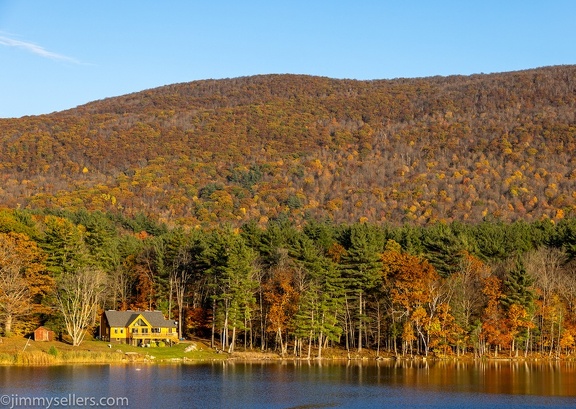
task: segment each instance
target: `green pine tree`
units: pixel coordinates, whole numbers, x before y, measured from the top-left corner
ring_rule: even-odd
[[[357,344],[359,353],[362,350],[362,338],[365,331],[365,325],[367,318],[365,312],[366,301],[369,293],[375,289],[381,277],[382,266],[381,253],[384,246],[384,234],[374,226],[363,224],[357,224],[350,227],[345,237],[346,247],[346,252],[341,260],[341,272],[345,281],[349,299],[357,306],[355,313],[356,323],[355,327],[358,332],[358,338],[351,337],[352,344]]]
[[[517,260],[515,268],[510,270],[505,281],[505,296],[501,302],[507,308],[514,304],[524,307],[527,311],[532,312],[535,310],[535,306],[534,302],[535,298],[534,288],[533,290],[534,279],[527,273],[525,268],[521,262]]]

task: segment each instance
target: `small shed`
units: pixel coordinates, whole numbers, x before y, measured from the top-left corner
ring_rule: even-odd
[[[53,341],[55,337],[55,332],[45,327],[41,326],[34,331],[34,340],[37,341]]]

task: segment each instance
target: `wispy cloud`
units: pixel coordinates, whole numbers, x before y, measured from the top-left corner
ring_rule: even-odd
[[[49,51],[42,47],[38,45],[31,42],[23,41],[8,37],[4,35],[0,35],[0,45],[19,48],[27,51],[42,57],[54,60],[64,61],[76,64],[81,64],[81,62],[73,58],[64,55]]]

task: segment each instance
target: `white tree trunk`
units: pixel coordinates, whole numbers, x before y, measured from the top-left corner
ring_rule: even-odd
[[[57,300],[58,306],[64,318],[66,329],[72,340],[73,346],[79,346],[85,337],[87,327],[93,322],[95,309],[100,299],[105,288],[105,274],[99,270],[91,268],[84,268],[72,273],[63,273],[58,281],[57,294]]]

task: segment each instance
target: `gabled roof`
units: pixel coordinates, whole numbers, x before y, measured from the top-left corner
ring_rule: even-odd
[[[40,326],[36,328],[35,331],[40,330],[45,330],[51,332],[55,332],[53,331],[48,328],[44,326]]]
[[[104,313],[110,327],[127,327],[135,321],[140,315],[153,327],[161,327],[176,328],[176,323],[172,320],[166,320],[161,311],[134,311],[130,310],[126,311],[117,311],[109,310]]]

